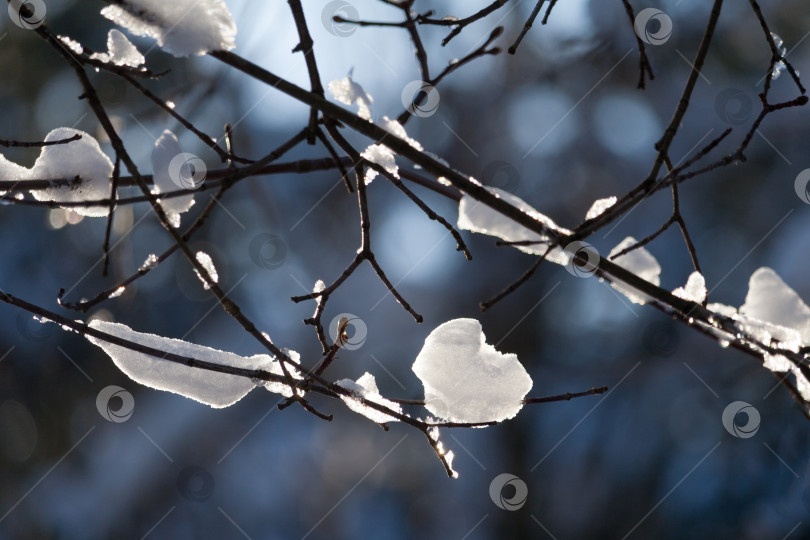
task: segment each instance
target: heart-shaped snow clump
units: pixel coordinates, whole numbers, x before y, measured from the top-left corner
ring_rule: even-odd
[[[423,383],[427,410],[438,417],[455,422],[479,422],[500,421],[514,417],[523,405],[523,399],[533,385],[532,380],[515,355],[501,353],[485,341],[481,325],[477,320],[463,318],[449,321],[435,328],[425,340],[425,344],[412,366],[412,370]]]

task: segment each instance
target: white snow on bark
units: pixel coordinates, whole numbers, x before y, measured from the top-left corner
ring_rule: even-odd
[[[495,210],[463,193],[459,206],[459,216],[457,224],[460,229],[495,236],[507,242],[526,241],[534,241],[538,244],[514,246],[525,253],[540,255],[546,251],[547,236],[535,233]],[[499,188],[487,187],[490,192],[541,223],[547,228],[558,232],[562,235],[569,235],[571,231],[559,226],[552,220],[539,212],[520,198]],[[555,247],[545,259],[563,265],[568,263],[569,257],[561,248]]]
[[[147,257],[143,264],[139,267],[139,271],[146,270],[151,270],[158,266],[158,258],[156,254],[150,253]]]
[[[586,214],[586,218],[587,220],[595,218],[601,215],[605,211],[609,208],[613,206],[617,201],[617,197],[613,196],[605,198],[596,200],[589,209]]]
[[[714,303],[707,306],[710,311],[733,319],[744,333],[752,337],[756,342],[795,353],[802,347],[810,346],[810,309],[794,290],[783,281],[773,269],[766,267],[761,267],[752,274],[745,302],[738,311],[731,306]],[[797,389],[805,401],[810,401],[810,383],[803,373],[790,359],[783,355],[763,350],[763,366],[768,370],[780,373],[788,372],[795,377]]]
[[[785,283],[771,268],[763,267],[755,271],[749,281],[749,288],[744,305],[739,310],[741,314],[749,318],[788,328],[798,332],[799,338],[804,345],[810,345],[810,309],[794,290]]]
[[[4,184],[9,188],[11,187],[19,181],[26,180],[31,178],[31,170],[8,160],[4,155],[0,154],[0,196],[7,192],[3,190]]]
[[[210,255],[202,251],[198,251],[195,256],[196,260],[199,262],[209,275],[211,279],[214,283],[218,283],[219,276]],[[209,284],[201,275],[195,267],[194,269],[195,273],[203,284],[205,291],[210,288]]]
[[[43,190],[32,190],[31,194],[39,201],[71,202],[108,199],[110,195],[110,180],[113,170],[113,165],[109,158],[102,152],[97,141],[88,133],[70,128],[57,128],[48,133],[44,140],[48,142],[67,139],[79,134],[81,138],[70,143],[44,146],[31,171],[30,177],[34,179],[64,179],[71,180],[78,176],[80,180],[79,185],[47,188]],[[94,217],[106,216],[109,210],[107,206],[72,207],[74,212],[83,216]]]
[[[386,146],[378,144],[372,144],[365,149],[360,155],[365,159],[381,166],[394,177],[399,178],[398,169],[393,152]],[[379,175],[375,169],[368,168],[364,177],[364,181],[366,185],[370,184],[374,178]]]
[[[414,139],[408,136],[403,126],[396,120],[390,120],[387,116],[383,116],[379,123],[379,125],[397,137],[407,142],[412,147],[419,151],[423,151],[422,145]]]
[[[794,365],[783,355],[764,354],[764,367],[774,372],[784,372],[793,371]]]
[[[292,397],[293,394],[291,386],[280,382],[268,382],[264,381],[259,383],[272,393],[277,393],[287,397]],[[276,375],[284,376],[284,371],[281,365],[281,362],[268,355],[256,355],[263,357],[264,362],[269,363],[267,368],[262,368]],[[287,364],[287,373],[294,379],[299,380],[303,379],[301,373],[289,364]],[[284,349],[284,353],[292,360],[296,363],[300,363],[300,354],[293,350]],[[301,389],[296,389],[296,393],[303,398],[304,393]],[[265,334],[268,339],[270,338]]]
[[[171,192],[192,187],[183,184],[183,178],[190,178],[189,172],[182,169],[185,165],[186,157],[177,157],[186,155],[175,135],[170,130],[164,130],[155,143],[151,158],[154,185],[152,193],[156,194]],[[172,225],[176,228],[180,226],[180,214],[188,211],[194,204],[194,194],[160,199],[160,203]]]
[[[633,237],[628,237],[611,250],[608,258],[619,266],[658,287],[660,280],[661,268],[654,256],[643,247],[638,248],[613,260],[614,255],[637,243]],[[610,284],[613,288],[625,295],[631,302],[643,305],[648,301],[648,297],[633,287],[625,284],[616,282]]]
[[[773,270],[767,267],[761,267],[753,273],[749,281],[749,288],[744,305],[739,310],[722,304],[710,304],[707,309],[735,320],[742,330],[760,343],[769,344],[774,340],[779,342],[778,347],[797,353],[802,346],[810,346],[810,309],[794,290],[787,285]]]
[[[227,407],[239,400],[257,386],[250,378],[198,368],[155,357],[104,341],[91,336],[86,336],[89,341],[103,349],[111,358],[118,368],[137,383],[159,390],[168,391],[200,402],[215,408]],[[88,323],[91,328],[155,349],[220,365],[251,370],[266,370],[280,375],[281,371],[277,361],[268,355],[245,357],[177,339],[137,332],[122,324],[97,320]],[[289,394],[289,388],[279,383],[274,384],[287,388]]]
[[[145,62],[145,58],[131,42],[126,37],[123,33],[116,29],[111,29],[108,34],[107,43],[108,52],[104,53],[95,53],[90,56],[91,59],[96,59],[103,62],[112,63],[116,65],[136,68]]]
[[[402,414],[402,410],[399,404],[384,398],[380,395],[374,376],[367,372],[356,381],[349,379],[344,379],[337,381],[338,385],[351,391],[368,400]],[[351,410],[368,418],[377,423],[382,423],[398,421],[398,419],[375,409],[364,404],[359,399],[348,396],[340,396],[341,398]]]
[[[67,36],[59,35],[57,38],[73,52],[77,54],[82,54],[83,50],[83,46],[77,41]]]
[[[102,8],[101,14],[136,35],[154,38],[160,47],[177,57],[204,54],[211,51],[234,49],[237,29],[230,12],[223,0],[119,0],[116,4]]]
[[[707,294],[704,278],[700,272],[694,271],[689,277],[685,286],[683,287],[679,287],[672,291],[673,295],[696,303],[701,303],[705,301]]]
[[[370,105],[373,101],[372,97],[366,93],[362,86],[354,81],[349,73],[345,78],[328,82],[328,90],[337,101],[350,106],[356,103],[358,108],[358,116],[371,122],[371,116]]]
[[[500,421],[514,417],[523,406],[523,399],[532,386],[532,381],[515,354],[503,354],[486,342],[480,323],[474,319],[454,319],[435,328],[426,339],[424,345],[411,368],[424,385],[426,408],[433,414],[448,421],[467,422],[479,422]]]

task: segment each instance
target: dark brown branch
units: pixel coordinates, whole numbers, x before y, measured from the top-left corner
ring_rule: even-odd
[[[492,3],[473,14],[462,19],[450,16],[439,19],[431,19],[432,12],[418,15],[416,21],[421,24],[425,24],[451,27],[451,31],[442,41],[441,45],[446,46],[453,38],[459,34],[469,25],[484,18],[504,6],[510,0],[495,0]]]
[[[158,256],[154,266],[141,266],[138,271],[111,288],[101,292],[91,299],[81,301],[76,303],[62,302],[64,290],[60,290],[58,300],[63,307],[81,312],[85,312],[89,309],[110,298],[113,293],[122,287],[127,286],[157,267],[178,249],[178,244],[174,244]],[[237,178],[225,178],[220,184],[220,188],[193,223],[181,237],[186,243],[198,229],[202,227],[207,218],[217,205],[219,200],[229,188],[236,184]],[[263,161],[267,162],[282,156],[304,140],[306,130],[302,130],[268,155]]]
[[[781,55],[773,40],[771,31],[766,21],[757,0],[749,0],[751,6],[761,26],[772,54],[771,64],[768,75],[766,79],[766,92],[771,80],[770,75],[777,61],[782,61],[801,93],[805,94],[806,90],[802,84],[798,74],[795,70],[790,62]]]
[[[47,141],[27,142],[4,139],[0,139],[0,146],[7,147],[20,147],[24,148],[41,147],[65,144],[81,139],[81,134],[75,134],[69,138],[52,141]]]
[[[430,220],[437,221],[452,235],[457,245],[456,250],[463,252],[467,260],[471,260],[472,257],[460,233],[444,218],[431,209],[428,205],[403,184],[401,180],[389,172],[383,167],[375,163],[364,160],[365,165],[376,171],[383,176],[393,184],[418,206]]]
[[[562,401],[567,401],[575,398],[594,395],[599,395],[608,391],[608,386],[603,386],[601,387],[596,387],[582,392],[574,393],[568,393],[552,396],[536,398],[527,398],[523,400],[525,404],[535,404]]]
[[[315,95],[324,96],[324,90],[320,77],[314,53],[314,43],[310,35],[300,0],[287,0],[295,22],[297,31],[299,38],[299,42],[294,48],[292,52],[303,52],[307,68],[311,90]],[[309,130],[307,140],[310,145],[314,145],[316,141],[318,126],[318,109],[312,106],[310,109]]]
[[[545,260],[550,252],[554,248],[549,244],[542,255],[536,260],[535,260],[529,268],[514,282],[508,286],[495,296],[488,300],[480,302],[479,306],[482,311],[485,311],[510,294],[518,289],[530,279]]]
[[[654,75],[651,64],[648,58],[644,41],[640,37],[635,31],[635,13],[629,0],[622,0],[627,14],[630,21],[630,26],[636,38],[638,50],[639,50],[639,77],[638,88],[643,89],[645,88],[645,74],[648,75],[650,80],[654,80]]]
[[[654,164],[646,182],[651,184],[657,176],[673,141],[687,109],[698,78],[705,62],[721,11],[723,0],[714,0],[712,10],[689,76],[678,105],[674,114],[661,139],[656,143],[655,147],[658,152]]]
[[[108,272],[109,260],[109,246],[117,195],[118,183],[120,175],[120,158],[116,157],[114,167],[110,193],[110,201],[104,240],[103,247],[103,263],[102,276],[106,276]]]
[[[538,0],[529,17],[524,24],[524,25],[515,41],[508,49],[508,53],[511,55],[515,54],[519,45],[533,24],[540,11],[545,0]]]

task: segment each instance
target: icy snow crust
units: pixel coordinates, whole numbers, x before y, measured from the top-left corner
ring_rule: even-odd
[[[358,116],[371,122],[371,116],[370,105],[373,101],[372,97],[364,90],[362,86],[354,81],[350,74],[348,76],[342,79],[330,81],[328,84],[328,90],[337,101],[346,105],[352,105],[356,103],[358,108]]]
[[[707,291],[704,278],[700,272],[694,271],[689,277],[685,286],[683,287],[679,287],[672,291],[673,295],[696,303],[703,303],[707,296]]]
[[[377,387],[374,376],[367,372],[356,381],[349,379],[344,379],[337,381],[338,385],[354,392],[366,399],[388,408],[397,412],[402,413],[401,405],[386,399],[381,396]],[[382,423],[398,421],[398,419],[363,404],[359,399],[348,396],[340,396],[341,398],[351,410],[368,418],[377,423]]]
[[[151,157],[151,161],[153,172],[153,194],[165,193],[180,190],[184,188],[177,177],[181,172],[179,168],[175,166],[176,170],[172,171],[173,160],[179,156],[184,155],[183,149],[175,135],[170,130],[164,130],[156,142]],[[180,214],[188,211],[194,205],[194,194],[161,199],[160,203],[171,223],[175,228],[180,226]],[[172,178],[173,173],[176,177]]]
[[[794,290],[787,285],[771,268],[763,267],[754,272],[749,281],[749,288],[744,305],[739,310],[741,314],[751,319],[755,319],[791,329],[797,332],[802,345],[810,345],[810,309]]]
[[[214,283],[218,283],[219,277],[211,257],[206,252],[198,251],[195,256],[196,259],[206,271]],[[210,288],[209,284],[195,268],[194,271],[197,276],[203,284],[205,291]]]
[[[87,335],[89,341],[103,349],[111,358],[118,368],[137,383],[159,390],[168,391],[200,402],[215,408],[227,407],[238,401],[257,385],[249,378],[188,366],[128,349]],[[166,352],[226,366],[254,370],[263,370],[282,375],[280,363],[270,356],[263,354],[245,357],[180,340],[135,331],[123,324],[94,320],[88,324],[92,328],[143,345]],[[267,388],[288,397],[292,395],[288,386],[278,383],[270,383]]]
[[[118,29],[111,29],[108,34],[107,44],[108,50],[106,53],[95,53],[89,58],[115,64],[116,65],[136,68],[145,62],[145,58],[131,42]]]
[[[586,214],[586,219],[593,219],[599,216],[604,213],[607,209],[611,208],[617,201],[617,197],[613,196],[605,198],[596,200],[589,209]]]
[[[235,48],[236,26],[230,13],[223,0],[120,0],[115,4],[103,8],[101,14],[136,35],[154,38],[160,47],[177,57],[199,55],[218,50],[230,50]]]
[[[426,339],[425,344],[412,366],[412,370],[423,383],[427,410],[439,417],[450,421],[463,422],[478,422],[501,421],[514,417],[523,406],[522,400],[532,387],[532,381],[515,354],[500,353],[491,345],[486,343],[481,325],[476,319],[454,319],[435,328]]]
[[[761,267],[753,273],[749,281],[749,288],[745,302],[738,311],[731,306],[715,303],[707,305],[709,310],[732,319],[747,333],[760,343],[773,344],[782,349],[795,353],[801,348],[810,346],[810,307],[771,268]],[[775,372],[790,372],[796,377],[796,387],[804,399],[810,401],[810,383],[801,371],[785,356],[765,351],[763,367]]]
[[[542,255],[547,249],[546,242],[550,239],[526,228],[495,210],[463,193],[459,206],[458,228],[498,237],[508,242],[527,241],[536,241],[538,244],[514,246],[518,249],[528,254]],[[564,236],[572,232],[557,225],[554,221],[537,211],[530,205],[518,197],[501,189],[492,187],[485,187],[488,191],[545,225],[548,229],[557,231]],[[561,248],[555,247],[545,259],[563,265],[568,264],[569,258]]]
[[[45,142],[49,142],[67,139],[77,134],[82,137],[70,143],[44,146],[30,173],[30,178],[39,179],[72,179],[77,176],[81,178],[81,183],[76,186],[55,187],[42,190],[32,190],[31,194],[40,201],[72,202],[109,199],[110,195],[110,180],[113,170],[113,163],[101,150],[95,138],[83,131],[65,127],[52,130],[45,138]],[[92,206],[88,207],[73,207],[73,211],[83,216],[96,217],[106,216],[109,210],[108,206]]]
[[[657,286],[660,282],[661,268],[656,259],[643,247],[638,248],[613,260],[614,255],[629,247],[634,246],[637,242],[633,237],[629,236],[610,251],[609,259],[626,270]],[[643,305],[648,301],[648,297],[636,289],[623,283],[611,283],[612,287],[626,296],[634,303]]]

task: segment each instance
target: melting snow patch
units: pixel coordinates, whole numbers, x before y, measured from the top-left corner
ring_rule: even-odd
[[[236,26],[230,13],[223,0],[118,0],[115,5],[111,5],[102,9],[101,14],[136,35],[154,38],[163,49],[177,57],[205,54],[210,51],[229,50],[235,47]]]
[[[201,264],[214,283],[218,283],[218,279],[219,277],[210,255],[202,251],[198,251],[195,256],[196,260]],[[194,271],[197,276],[203,284],[204,289],[208,290],[210,287],[208,283],[195,268]]]
[[[64,179],[71,180],[78,176],[80,180],[79,185],[47,188],[43,190],[32,190],[31,194],[39,201],[72,202],[107,199],[110,195],[110,180],[113,170],[113,165],[109,158],[102,152],[96,139],[82,131],[69,128],[58,128],[51,131],[45,138],[45,142],[50,142],[68,139],[78,134],[82,138],[68,143],[44,146],[31,172],[31,179]],[[86,207],[72,207],[73,211],[83,216],[96,217],[106,216],[109,210],[108,206],[90,206]]]
[[[328,90],[337,101],[346,105],[352,105],[357,102],[358,110],[358,116],[367,120],[371,121],[371,116],[370,105],[373,101],[372,97],[366,93],[362,86],[354,81],[350,75],[342,79],[330,81],[328,84]]]
[[[194,367],[155,357],[104,341],[91,336],[86,336],[89,341],[103,349],[112,359],[118,368],[137,383],[156,389],[172,392],[195,400],[215,408],[227,407],[239,400],[256,386],[250,378]],[[89,327],[135,343],[178,355],[225,366],[250,370],[262,370],[279,373],[278,362],[268,355],[257,355],[249,358],[176,339],[138,332],[122,324],[102,321],[97,319],[89,323]]]
[[[594,219],[604,213],[608,209],[614,205],[617,201],[617,197],[612,196],[610,197],[596,200],[587,212],[586,216],[586,220]]]
[[[549,238],[528,229],[486,205],[463,193],[459,206],[458,228],[498,237],[507,242],[528,241],[534,241],[538,244],[515,246],[520,250],[528,254],[542,255],[547,249],[546,244]],[[520,198],[499,188],[487,187],[490,192],[541,223],[547,228],[557,232],[562,235],[569,235],[571,231],[559,226],[552,220],[539,212]],[[545,259],[563,265],[568,264],[569,258],[561,248],[555,247]]]
[[[382,397],[379,393],[374,376],[367,372],[356,381],[348,379],[343,379],[337,382],[338,385],[351,391],[368,400],[402,414],[401,406],[397,403],[393,402]],[[364,404],[357,398],[342,395],[341,398],[351,410],[366,417],[375,422],[380,424],[388,422],[398,421],[398,419],[375,409]]]
[[[658,287],[660,280],[661,268],[654,256],[643,247],[638,248],[613,260],[613,256],[638,243],[633,237],[628,237],[611,250],[608,258],[619,266]],[[623,283],[611,283],[612,287],[623,294],[634,303],[644,305],[649,298],[637,289]]]
[[[532,381],[515,354],[500,353],[491,345],[486,343],[481,325],[476,319],[454,319],[435,328],[426,339],[425,344],[412,366],[413,371],[423,383],[427,410],[440,418],[460,422],[478,422],[501,421],[514,417],[523,406],[523,399],[532,386]]]
[[[108,34],[107,43],[108,52],[104,53],[95,53],[89,57],[100,61],[112,63],[116,65],[136,68],[145,62],[145,58],[131,42],[126,37],[123,33],[116,29],[111,29]]]
[[[707,294],[704,278],[700,272],[694,271],[689,277],[685,286],[686,287],[679,287],[672,291],[673,295],[683,299],[691,301],[699,304],[705,301]]]

